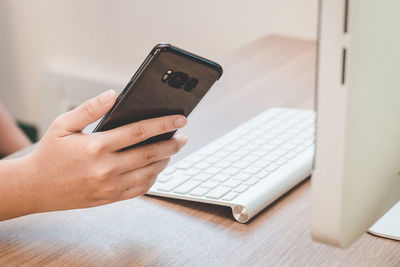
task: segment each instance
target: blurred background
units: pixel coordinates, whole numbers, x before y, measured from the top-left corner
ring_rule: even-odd
[[[218,62],[226,54],[246,44],[271,34],[277,34],[312,40],[316,40],[317,10],[317,0],[255,0],[251,1],[213,0],[192,1],[184,0],[156,1],[119,0],[0,0],[0,100],[15,118],[31,131],[43,132],[56,115],[74,107],[86,99],[110,88],[120,91],[136,70],[155,44],[165,41]]]

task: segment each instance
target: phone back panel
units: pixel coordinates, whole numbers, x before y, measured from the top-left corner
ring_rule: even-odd
[[[197,105],[216,81],[222,74],[222,68],[217,64],[171,46],[166,47],[155,48],[135,74],[127,86],[118,98],[116,105],[113,108],[103,119],[99,124],[95,131],[104,131],[137,121],[168,115],[181,114],[187,117]],[[186,85],[175,88],[186,78],[198,81],[195,87],[190,90],[185,90]],[[151,142],[168,139],[172,137],[174,133],[169,133],[148,140]],[[168,71],[172,72],[167,81],[163,80]],[[180,79],[173,75],[177,73],[181,75]]]

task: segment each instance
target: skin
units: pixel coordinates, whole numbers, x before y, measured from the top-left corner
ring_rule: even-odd
[[[17,151],[27,146],[31,145],[30,141],[22,132],[17,126],[14,121],[4,108],[0,104],[0,155],[7,155]]]
[[[0,161],[0,221],[34,213],[71,209],[93,207],[136,197],[147,192],[154,182],[158,175],[167,165],[171,156],[179,151],[188,142],[185,136],[175,137],[170,140],[122,151],[120,149],[138,143],[154,136],[184,127],[187,121],[185,117],[180,115],[169,116],[141,121],[107,131],[84,135],[82,131],[85,126],[97,120],[110,110],[116,99],[114,91],[107,91],[101,95],[86,102],[77,108],[60,116],[55,120],[34,150],[23,158]],[[28,145],[22,141],[21,147]]]

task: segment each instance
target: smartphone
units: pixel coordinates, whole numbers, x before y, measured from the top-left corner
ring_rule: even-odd
[[[118,127],[127,124],[147,119],[169,115],[181,114],[188,117],[189,115],[218,79],[222,76],[223,70],[219,64],[186,51],[171,45],[162,43],[155,46],[119,96],[111,110],[104,116],[96,127],[94,132],[104,131]],[[176,131],[153,137],[141,143],[151,143],[172,138]]]

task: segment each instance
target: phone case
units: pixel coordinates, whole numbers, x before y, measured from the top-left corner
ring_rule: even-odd
[[[151,52],[134,75],[126,87],[118,97],[115,105],[104,117],[97,126],[94,131],[104,131],[137,121],[174,114],[181,114],[187,117],[206,94],[212,86],[222,75],[222,68],[219,64],[168,44],[159,44],[153,48]],[[172,132],[151,138],[144,143],[147,143],[170,139],[176,132]]]

